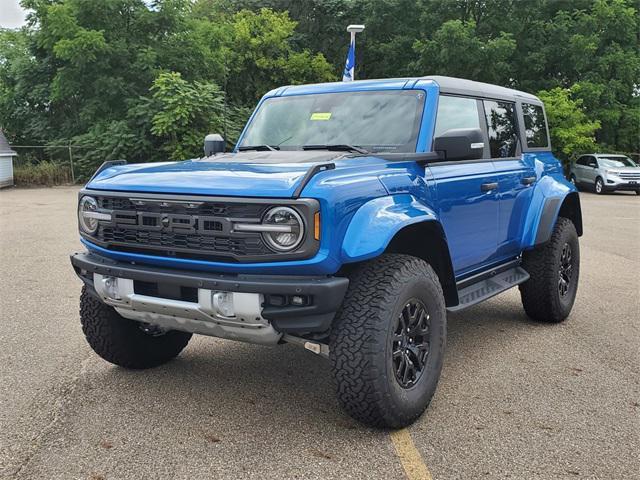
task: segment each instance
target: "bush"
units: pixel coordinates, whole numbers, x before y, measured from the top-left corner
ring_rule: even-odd
[[[14,169],[14,181],[16,186],[49,186],[71,184],[71,173],[69,167],[65,165],[56,164],[52,162],[42,162],[37,164],[17,166]]]

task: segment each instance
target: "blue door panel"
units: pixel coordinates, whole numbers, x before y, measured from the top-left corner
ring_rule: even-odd
[[[525,184],[525,180],[536,176],[532,159],[524,154],[521,158],[500,160],[495,160],[494,164],[499,184],[499,188],[496,196],[498,201],[497,247],[495,256],[496,260],[518,256],[521,251],[521,240],[524,229],[524,220],[531,203],[533,190],[535,183]]]
[[[436,164],[429,165],[429,169],[431,174],[428,183],[434,182],[437,195],[438,215],[447,236],[454,271],[457,276],[488,262],[495,253],[497,244],[498,203],[495,190],[487,192],[481,191],[481,185],[498,181],[492,161],[484,161]]]

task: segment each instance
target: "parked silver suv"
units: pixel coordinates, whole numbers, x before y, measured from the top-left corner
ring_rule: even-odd
[[[640,196],[640,166],[628,157],[624,155],[614,154],[589,154],[581,156],[571,164],[569,180],[577,186],[593,188],[599,194],[619,190],[635,191]]]

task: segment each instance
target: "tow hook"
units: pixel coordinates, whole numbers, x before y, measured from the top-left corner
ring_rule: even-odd
[[[294,336],[292,335],[284,334],[282,338],[283,341],[301,346],[307,350],[323,357],[329,360],[329,346],[325,344],[308,340],[303,338]]]

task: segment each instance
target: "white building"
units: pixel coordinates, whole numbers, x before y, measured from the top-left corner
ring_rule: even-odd
[[[13,174],[13,160],[17,155],[17,153],[11,149],[6,138],[0,129],[0,188],[6,187],[14,185]]]

